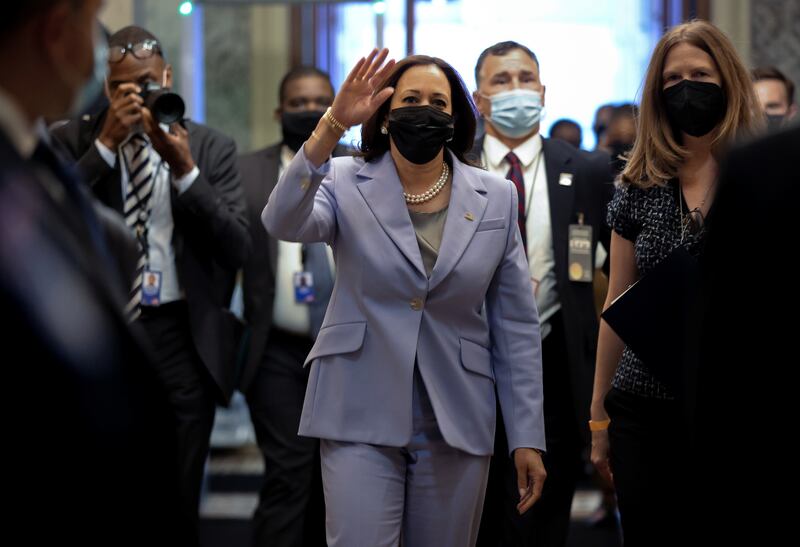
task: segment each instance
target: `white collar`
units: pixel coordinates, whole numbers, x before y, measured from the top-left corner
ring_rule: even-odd
[[[27,119],[15,99],[0,87],[0,128],[7,136],[21,157],[28,159],[32,156],[39,140],[36,130],[36,123],[31,124]]]
[[[511,150],[497,138],[487,133],[484,140],[484,150],[488,163],[487,167],[495,169],[499,169],[506,166],[505,157]],[[542,147],[542,138],[539,132],[537,133],[512,150],[519,159],[522,166],[527,167],[531,164]]]

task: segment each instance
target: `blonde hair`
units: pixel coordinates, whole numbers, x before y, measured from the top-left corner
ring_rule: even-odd
[[[697,20],[675,26],[661,38],[655,48],[646,74],[637,124],[637,135],[634,147],[621,176],[623,181],[646,188],[656,185],[663,185],[677,176],[680,167],[688,156],[688,152],[679,141],[679,136],[674,133],[667,116],[663,94],[663,68],[668,53],[676,44],[687,43],[705,51],[713,60],[720,74],[722,90],[726,100],[726,113],[714,131],[712,146],[716,152],[743,135],[751,134],[760,122],[760,107],[757,101],[748,72],[727,36],[711,23]]]

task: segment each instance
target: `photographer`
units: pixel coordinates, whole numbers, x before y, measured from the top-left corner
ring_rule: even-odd
[[[227,400],[233,389],[233,319],[224,309],[230,298],[236,269],[242,264],[249,248],[246,212],[237,166],[234,141],[204,126],[182,120],[182,101],[172,93],[170,108],[154,107],[152,99],[171,87],[173,73],[155,36],[140,27],[126,27],[110,37],[106,92],[111,105],[97,117],[85,116],[53,131],[55,136],[74,158],[97,198],[120,213],[138,240],[140,253],[136,275],[132,282],[126,312],[146,333],[155,351],[157,372],[171,400],[179,449],[179,465],[186,543],[196,543],[199,493],[216,403]]]

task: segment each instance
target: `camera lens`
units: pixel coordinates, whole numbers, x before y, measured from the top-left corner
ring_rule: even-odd
[[[144,100],[144,105],[152,112],[153,116],[157,122],[168,125],[179,121],[183,119],[185,112],[185,104],[182,98],[177,94],[153,84],[149,84],[143,91],[141,95]]]

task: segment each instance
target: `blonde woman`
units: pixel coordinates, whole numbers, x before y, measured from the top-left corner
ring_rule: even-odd
[[[719,151],[754,125],[760,111],[747,72],[728,37],[708,22],[696,21],[676,26],[664,35],[655,48],[646,76],[637,131],[637,138],[607,216],[612,229],[610,283],[606,305],[680,246],[698,256],[705,235],[704,222],[715,197]],[[603,320],[600,327],[590,425],[592,430],[592,461],[603,475],[613,480],[617,494],[626,547],[682,544],[681,530],[690,491],[683,487],[684,435],[681,425],[681,411],[672,388],[661,383]]]

